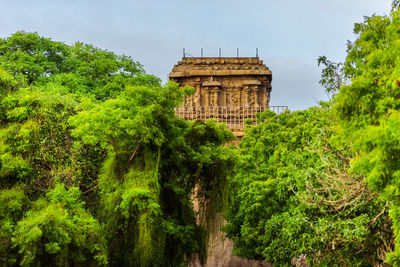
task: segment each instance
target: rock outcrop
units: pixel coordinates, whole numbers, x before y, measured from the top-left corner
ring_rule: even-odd
[[[200,186],[196,186],[193,195],[192,200],[194,208],[197,214],[197,223],[201,225],[205,229],[207,229],[206,245],[205,252],[207,253],[203,263],[198,254],[193,255],[192,259],[188,266],[191,267],[239,267],[243,266],[250,267],[272,267],[272,264],[261,260],[252,260],[243,258],[233,255],[232,251],[234,243],[227,238],[225,234],[220,228],[225,225],[226,222],[223,217],[221,212],[216,212],[213,210],[209,210],[211,205],[216,203],[208,203],[214,200],[207,200],[199,195]]]

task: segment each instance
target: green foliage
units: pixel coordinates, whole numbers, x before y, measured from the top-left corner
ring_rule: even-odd
[[[143,144],[153,143],[159,147],[165,140],[164,131],[168,124],[169,118],[174,117],[174,113],[173,108],[181,101],[182,93],[175,84],[168,84],[163,87],[129,87],[124,91],[117,98],[108,100],[97,105],[90,103],[84,102],[82,106],[85,110],[70,120],[71,125],[75,126],[74,132],[75,136],[80,136],[85,144],[94,144],[101,143],[111,145],[117,155],[121,149],[127,149],[131,148],[136,151],[134,148]]]
[[[230,150],[223,145],[234,136],[223,126],[213,121],[188,123],[175,116],[174,109],[182,100],[183,94],[194,93],[192,88],[179,88],[174,82],[160,86],[160,79],[145,73],[140,64],[129,58],[82,43],[68,45],[42,37],[35,33],[18,32],[9,37],[0,39],[0,201],[5,204],[0,210],[0,264],[7,266],[80,266],[84,265],[139,266],[180,266],[189,260],[191,254],[204,246],[200,236],[202,230],[197,226],[190,198],[194,185],[204,180],[204,196],[217,195],[219,180],[225,179],[227,166],[231,163]]]
[[[328,93],[336,93],[340,88],[340,87],[346,83],[346,78],[344,72],[344,68],[343,63],[336,63],[331,61],[326,58],[326,56],[320,56],[318,59],[318,66],[323,65],[326,67],[322,70],[322,77],[320,81],[318,82],[325,88]]]
[[[249,258],[264,259],[278,265],[289,266],[303,255],[311,265],[369,265],[380,261],[380,242],[389,238],[381,228],[386,221],[384,216],[375,218],[384,207],[385,203],[376,195],[370,192],[361,177],[347,174],[349,154],[349,149],[345,146],[335,146],[329,141],[334,125],[328,109],[324,108],[313,108],[308,110],[277,115],[268,111],[260,115],[261,124],[248,129],[240,145],[240,156],[235,168],[236,174],[231,180],[231,193],[232,201],[228,215],[228,224],[225,229],[229,238],[235,241],[235,253]]]
[[[17,187],[10,189],[4,189],[0,190],[0,203],[2,203],[0,210],[0,264],[3,266],[12,265],[16,263],[18,258],[18,251],[14,246],[13,248],[12,239],[16,224],[22,218],[23,214],[27,208],[28,200],[22,189]]]
[[[384,115],[391,108],[395,109],[399,107],[397,78],[398,74],[396,69],[399,54],[398,37],[396,22],[399,15],[395,11],[391,17],[373,16],[366,18],[365,23],[356,24],[354,32],[361,36],[353,44],[349,44],[348,49],[348,55],[345,64],[345,71],[352,79],[350,84],[341,88],[340,92],[335,99],[335,109],[339,118],[350,121],[357,127],[367,124],[377,122],[380,116]]]
[[[146,75],[141,65],[125,55],[119,56],[109,51],[102,50],[91,45],[80,43],[78,42],[73,45],[69,45],[46,38],[40,36],[36,33],[28,33],[20,31],[7,38],[0,39],[0,68],[4,69],[14,76],[19,81],[24,81],[29,85],[33,84],[40,85],[51,83],[66,87],[71,92],[81,94],[92,95],[99,99],[114,97],[128,85],[146,85],[151,86],[159,84],[160,80],[154,76]]]
[[[69,135],[69,126],[67,122],[68,117],[74,112],[76,102],[71,95],[58,91],[52,88],[22,88],[2,99],[1,104],[5,114],[4,127],[0,128],[0,137],[1,151],[0,158],[3,163],[3,167],[0,171],[2,177],[1,182],[4,185],[11,185],[18,181],[23,181],[31,184],[34,188],[41,187],[49,183],[56,177],[63,179],[68,177],[67,172],[71,163],[70,155],[71,145],[71,141]]]
[[[107,252],[105,248],[105,243],[102,237],[100,224],[84,209],[83,202],[80,201],[80,193],[78,188],[71,188],[67,191],[63,184],[57,184],[53,190],[49,191],[46,199],[40,199],[33,203],[34,208],[27,212],[24,218],[17,224],[13,241],[19,249],[19,251],[22,255],[22,260],[20,264],[23,266],[65,266],[81,264],[102,265],[107,263]]]
[[[63,62],[63,58],[67,52],[67,46],[59,42],[53,42],[49,39],[40,36],[35,33],[18,32],[8,38],[0,39],[0,54],[2,55],[0,63],[3,67],[18,78],[22,77],[27,79],[28,83],[32,82],[43,76],[58,72]]]
[[[4,70],[0,68],[0,97],[3,97],[14,88],[17,86],[17,83],[13,76]],[[1,120],[1,116],[0,118]]]
[[[223,169],[229,160],[225,155],[229,151],[221,146],[228,140],[232,138],[232,134],[220,125],[212,121],[205,123],[198,121],[189,125],[176,117],[173,109],[181,102],[183,91],[176,84],[170,83],[162,87],[129,87],[116,98],[98,104],[91,102],[82,102],[82,111],[69,120],[74,127],[73,134],[87,144],[102,144],[109,152],[99,180],[99,186],[103,212],[102,216],[109,221],[105,226],[110,245],[111,265],[120,264],[140,266],[176,265],[200,247],[195,237],[197,232],[189,197],[195,184],[199,182],[204,183],[204,192],[212,191],[208,184],[216,179],[218,170]]]
[[[139,163],[139,159],[135,159],[136,166],[132,168],[128,168],[128,172],[121,177],[114,174],[118,172],[122,174],[125,170],[119,165],[115,156],[111,156],[106,165],[100,178],[99,184],[101,191],[103,210],[103,217],[109,221],[106,225],[106,231],[110,244],[110,255],[114,265],[120,264],[138,266],[162,265],[162,259],[165,242],[165,238],[162,227],[162,213],[158,199],[158,192],[157,188],[159,188],[157,167],[151,164],[156,162],[151,157],[153,153],[145,153],[146,159]]]
[[[392,3],[392,11],[394,11],[398,9],[400,5],[400,1],[398,0],[393,0]]]
[[[348,43],[348,56],[344,64],[332,62],[321,56],[318,63],[324,65],[321,83],[328,91],[335,93],[332,102],[308,110],[277,115],[269,111],[259,115],[259,125],[253,126],[248,121],[246,133],[238,149],[225,147],[226,142],[234,139],[233,134],[215,121],[183,121],[175,116],[174,108],[180,104],[184,94],[194,93],[192,88],[180,88],[172,82],[161,86],[159,78],[145,74],[141,65],[128,57],[81,43],[69,45],[42,37],[35,33],[18,32],[7,38],[0,39],[0,202],[0,265],[55,266],[107,265],[114,266],[181,266],[188,262],[193,251],[204,255],[207,232],[211,229],[216,211],[226,211],[228,224],[224,230],[235,243],[235,253],[248,258],[265,259],[277,265],[289,266],[305,259],[311,265],[363,266],[381,264],[386,258],[394,265],[400,265],[399,234],[400,224],[399,181],[400,139],[399,64],[400,14],[395,0],[392,14],[385,16],[370,16],[354,27],[359,37],[354,43]],[[191,199],[195,187],[197,196],[207,203],[206,224],[197,225]]]
[[[352,163],[352,171],[366,176],[366,180],[370,186],[384,198],[389,204],[389,215],[392,222],[392,229],[395,235],[395,244],[394,251],[388,255],[388,261],[396,266],[400,264],[400,246],[399,231],[400,227],[398,193],[399,182],[398,175],[400,169],[399,162],[399,138],[397,133],[400,119],[399,115],[400,103],[399,99],[400,77],[399,53],[400,49],[400,14],[398,10],[396,1],[393,1],[393,12],[387,16],[376,16],[366,17],[363,23],[356,24],[354,30],[358,37],[356,41],[348,46],[348,54],[345,64],[345,70],[352,78],[350,84],[342,87],[335,99],[333,107],[336,115],[342,123],[335,140],[349,140],[352,144],[352,148],[356,155]],[[386,251],[390,252],[392,248]]]

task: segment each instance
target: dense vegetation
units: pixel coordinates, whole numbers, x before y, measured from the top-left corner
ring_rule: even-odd
[[[172,83],[162,86],[159,79],[145,73],[140,64],[128,58],[78,42],[71,46],[44,38],[35,33],[18,32],[8,38],[0,39],[0,197],[0,265],[47,266],[115,265],[120,266],[177,266],[185,263],[193,252],[202,249],[202,229],[195,224],[195,216],[189,199],[194,185],[201,184],[205,195],[210,194],[231,163],[231,152],[222,145],[233,136],[227,129],[213,122],[185,122],[175,116],[174,109],[180,102],[185,92]]]
[[[234,138],[231,132],[214,121],[183,121],[175,116],[174,108],[181,103],[184,94],[194,93],[191,88],[180,88],[174,83],[161,84],[159,79],[145,73],[141,65],[128,57],[81,43],[68,45],[42,37],[35,33],[18,32],[7,38],[0,39],[0,212],[0,266],[185,266],[195,251],[204,261],[207,238],[207,225],[198,225],[191,200],[194,191],[209,205],[211,212],[205,218],[211,218],[222,202],[228,200],[229,205],[225,207],[227,223],[224,230],[235,243],[234,252],[243,257],[268,260],[278,266],[379,266],[385,263],[400,267],[400,20],[399,1],[394,1],[391,14],[384,16],[374,15],[355,25],[356,40],[348,45],[345,63],[335,63],[321,56],[317,63],[324,65],[321,83],[332,96],[332,100],[306,110],[279,114],[268,111],[258,115],[258,125],[248,125],[245,136],[238,147],[227,147],[226,142]]]
[[[330,116],[330,108],[325,106],[302,111],[277,115],[270,112],[261,115],[262,124],[249,128],[241,144],[241,153],[236,166],[235,175],[231,180],[232,201],[226,228],[229,237],[234,240],[236,253],[245,257],[265,259],[278,265],[289,265],[306,260],[313,265],[368,265],[383,261],[390,243],[391,235],[386,214],[380,213],[386,204],[380,195],[371,191],[361,175],[349,173],[349,164],[354,155],[346,144],[338,145],[331,141],[334,131],[335,120]]]
[[[400,176],[400,99],[400,14],[398,1],[394,1],[390,15],[365,17],[364,22],[355,24],[354,32],[359,36],[354,43],[348,42],[347,57],[345,63],[335,63],[322,56],[318,63],[324,65],[321,83],[333,96],[331,101],[308,110],[277,115],[270,113],[262,114],[259,119],[261,123],[248,129],[240,147],[240,155],[236,166],[235,175],[231,180],[231,206],[227,216],[228,224],[225,229],[229,237],[234,240],[236,253],[245,257],[265,259],[281,266],[298,265],[378,266],[386,262],[396,266],[400,266],[400,204],[399,200]]]

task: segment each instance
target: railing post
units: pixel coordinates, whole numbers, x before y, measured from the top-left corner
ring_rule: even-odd
[[[263,112],[268,109],[278,114],[285,112],[289,108],[286,106],[221,106],[182,106],[175,108],[175,113],[177,116],[186,120],[193,120],[198,119],[205,120],[213,118],[220,122],[224,122],[228,128],[234,130],[239,129],[243,129],[245,126],[245,119],[251,119],[254,125],[258,125],[255,114]]]

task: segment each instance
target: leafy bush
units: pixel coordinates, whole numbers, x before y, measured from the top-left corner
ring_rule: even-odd
[[[361,176],[353,175],[348,173],[349,164],[352,154],[346,145],[335,146],[330,140],[335,123],[327,107],[325,108],[312,108],[304,111],[288,112],[278,115],[268,111],[260,115],[261,124],[248,128],[240,146],[240,156],[235,168],[236,174],[231,180],[231,193],[232,201],[228,215],[228,224],[225,229],[229,238],[235,241],[235,253],[248,258],[264,259],[278,265],[290,266],[299,258],[304,256],[311,265],[328,265],[337,264],[350,266],[376,264],[384,259],[380,253],[384,248],[381,242],[386,242],[391,236],[384,232],[383,225],[389,220],[379,212],[385,208],[385,203],[378,195],[371,192]]]

